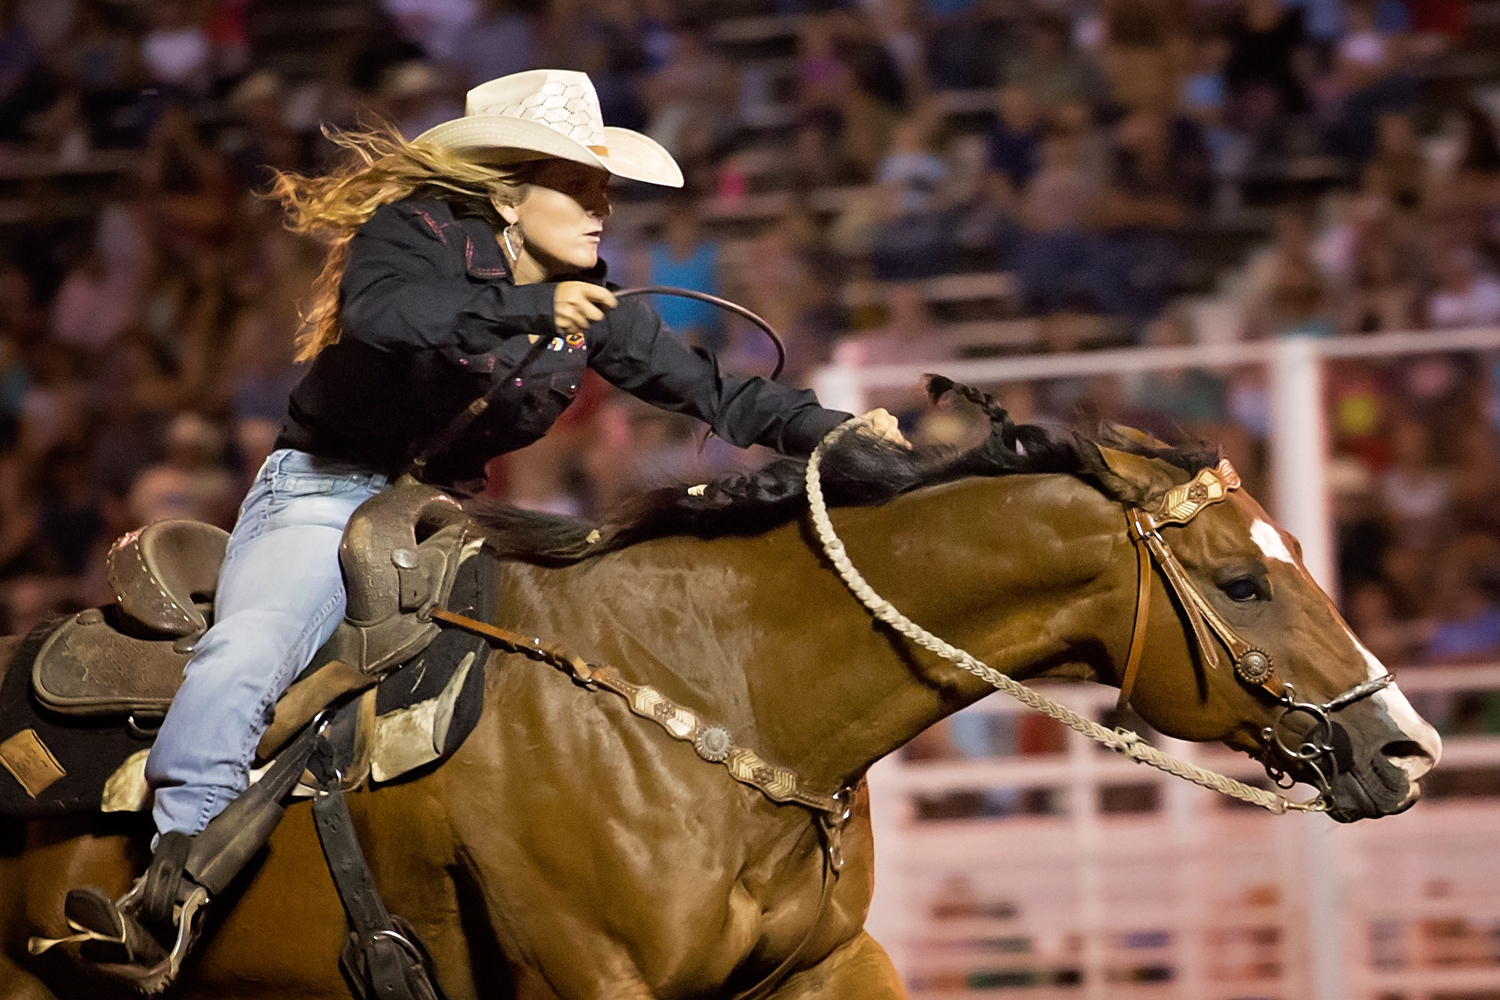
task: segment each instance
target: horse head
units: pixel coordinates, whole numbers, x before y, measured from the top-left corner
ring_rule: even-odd
[[[1100,450],[1115,492],[1126,498],[1126,521],[1156,607],[1171,606],[1176,614],[1138,623],[1131,647],[1142,664],[1137,678],[1118,670],[1123,695],[1149,723],[1167,734],[1193,740],[1220,740],[1261,760],[1274,780],[1287,784],[1300,780],[1318,787],[1329,815],[1340,822],[1400,813],[1420,797],[1419,779],[1439,761],[1442,743],[1436,731],[1415,712],[1380,661],[1356,637],[1304,565],[1298,541],[1278,527],[1241,485],[1229,463],[1191,473],[1161,459],[1105,447]],[[1162,625],[1176,629],[1176,635],[1163,635]]]

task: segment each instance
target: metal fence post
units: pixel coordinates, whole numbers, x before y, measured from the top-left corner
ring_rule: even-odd
[[[1336,560],[1327,487],[1326,460],[1327,445],[1323,403],[1321,359],[1314,339],[1296,336],[1275,343],[1270,366],[1270,451],[1275,519],[1301,542],[1305,566],[1317,582],[1332,595],[1336,590]]]
[[[836,362],[820,368],[813,374],[812,385],[820,404],[826,408],[860,414],[865,413],[865,392],[859,369],[846,364]]]
[[[1307,571],[1331,594],[1336,592],[1336,552],[1327,487],[1326,462],[1327,440],[1323,403],[1322,361],[1315,340],[1300,337],[1281,340],[1274,347],[1270,367],[1271,439],[1271,466],[1274,483],[1274,515],[1282,527],[1299,539]],[[1332,821],[1321,815],[1299,817],[1305,828],[1307,941],[1312,1000],[1345,1000],[1343,885]]]

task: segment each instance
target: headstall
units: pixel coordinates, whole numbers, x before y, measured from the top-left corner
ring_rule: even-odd
[[[1126,506],[1128,533],[1137,553],[1138,583],[1134,622],[1117,705],[1122,708],[1129,702],[1143,656],[1146,628],[1149,619],[1153,561],[1189,623],[1189,641],[1206,670],[1220,668],[1219,645],[1229,654],[1236,678],[1247,688],[1264,690],[1278,706],[1271,724],[1262,730],[1263,764],[1277,787],[1290,788],[1298,779],[1293,773],[1300,769],[1310,770],[1323,798],[1329,794],[1338,771],[1333,742],[1332,714],[1380,691],[1395,680],[1389,673],[1364,682],[1321,704],[1298,700],[1294,686],[1278,676],[1271,653],[1244,640],[1215,610],[1184,569],[1159,529],[1187,525],[1202,511],[1227,499],[1242,483],[1228,459],[1221,459],[1216,468],[1201,469],[1190,482],[1170,489],[1152,509]],[[1301,715],[1311,722],[1299,736],[1287,720]]]

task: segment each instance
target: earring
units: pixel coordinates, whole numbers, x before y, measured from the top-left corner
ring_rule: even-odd
[[[521,250],[524,246],[524,237],[519,234],[519,222],[508,225],[502,232],[502,240],[512,262],[518,261]],[[520,240],[520,246],[512,244],[513,238]]]

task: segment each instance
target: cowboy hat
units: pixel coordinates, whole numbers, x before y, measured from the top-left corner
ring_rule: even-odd
[[[414,141],[449,149],[486,162],[517,162],[551,156],[587,164],[624,178],[671,187],[683,186],[682,171],[669,153],[655,141],[630,129],[604,126],[595,87],[584,72],[542,68],[509,75],[478,85],[467,93],[465,116],[431,127]]]

